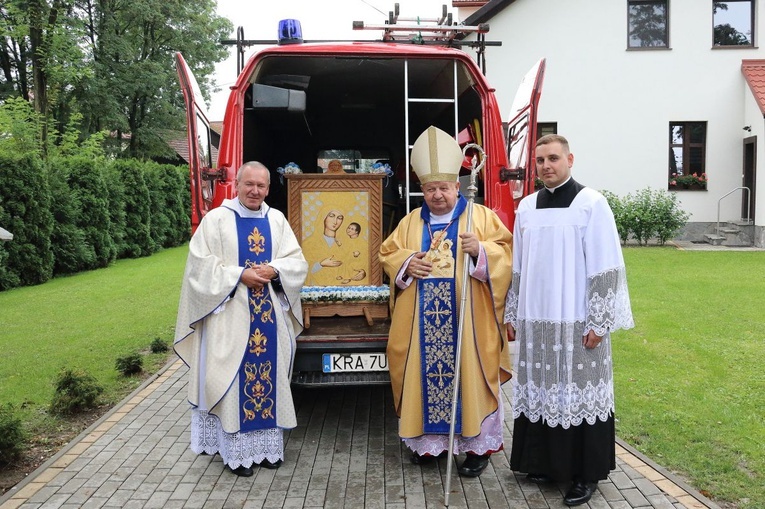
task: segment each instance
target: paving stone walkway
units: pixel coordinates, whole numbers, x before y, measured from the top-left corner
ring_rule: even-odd
[[[251,478],[239,478],[224,468],[219,456],[198,456],[189,451],[190,421],[186,399],[186,366],[175,360],[11,491],[0,499],[0,509],[121,507],[126,508],[368,508],[405,509],[443,507],[447,459],[425,466],[412,465],[397,435],[397,423],[388,386],[305,389],[294,390],[299,426],[285,434],[285,462],[279,470],[258,469]],[[617,469],[602,483],[586,508],[643,509],[719,508],[671,474],[619,441],[617,445]],[[449,508],[561,508],[565,485],[538,486],[511,472],[508,461],[509,449],[493,456],[488,469],[478,478],[460,478],[453,466]],[[506,416],[505,444],[512,442],[512,420]],[[505,384],[505,408],[510,408],[509,384]]]

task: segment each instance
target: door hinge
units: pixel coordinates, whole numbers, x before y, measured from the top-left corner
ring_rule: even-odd
[[[511,180],[524,180],[526,175],[526,169],[521,167],[514,170],[512,170],[505,168],[500,169],[499,176],[501,182],[505,182]]]
[[[209,168],[202,168],[202,180],[206,180],[210,181],[217,180],[221,180],[225,178],[226,172],[225,167],[218,170],[213,170]]]

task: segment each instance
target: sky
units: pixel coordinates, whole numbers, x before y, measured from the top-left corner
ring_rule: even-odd
[[[218,0],[217,15],[230,19],[235,28],[229,39],[236,39],[236,28],[243,26],[244,38],[253,40],[276,39],[279,20],[292,18],[300,20],[304,40],[323,40],[380,39],[382,31],[352,31],[352,21],[363,21],[368,24],[383,24],[388,18],[388,12],[393,10],[395,1],[370,0]],[[223,120],[230,85],[235,84],[237,68],[235,46],[230,46],[228,59],[216,65],[215,82],[221,90],[212,94],[208,110],[210,121]],[[423,17],[434,18],[441,14],[443,5],[447,5],[447,12],[453,13],[454,20],[458,22],[456,9],[451,7],[451,0],[398,0],[400,17]],[[255,52],[262,50],[264,46],[252,46],[245,49],[245,61]]]

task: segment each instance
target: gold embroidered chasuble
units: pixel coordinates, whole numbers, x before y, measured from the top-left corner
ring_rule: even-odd
[[[478,436],[483,420],[498,409],[500,385],[510,379],[512,364],[503,320],[504,302],[512,274],[512,235],[495,214],[485,207],[474,204],[472,231],[477,234],[486,253],[489,277],[486,283],[471,277],[465,308],[465,325],[462,339],[460,392],[463,436]],[[380,260],[391,281],[391,296],[390,301],[392,321],[387,351],[395,408],[400,420],[400,436],[406,438],[423,435],[423,405],[420,355],[418,285],[415,281],[402,291],[394,284],[398,272],[411,255],[422,250],[423,229],[425,225],[420,215],[420,209],[416,209],[404,218],[395,230],[381,245]],[[461,301],[463,253],[458,245],[455,265],[457,301],[459,307]],[[468,213],[463,213],[459,220],[459,232],[465,232]]]

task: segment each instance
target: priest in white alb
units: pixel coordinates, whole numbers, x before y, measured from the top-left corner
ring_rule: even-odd
[[[290,385],[297,335],[302,331],[300,294],[307,272],[307,264],[297,240],[284,215],[264,202],[270,187],[270,171],[259,162],[248,162],[237,171],[237,198],[227,200],[204,216],[191,240],[181,293],[175,335],[174,350],[189,367],[188,399],[192,407],[191,449],[198,454],[220,454],[224,464],[238,476],[252,476],[254,467],[277,468],[284,459],[283,430],[294,428],[297,423]]]
[[[633,327],[624,261],[612,211],[603,195],[574,181],[570,174],[574,159],[564,136],[548,135],[538,139],[535,154],[536,174],[544,183],[544,188],[522,200],[517,210],[514,228],[512,284],[507,297],[505,319],[517,345],[512,386],[514,426],[510,468],[528,474],[526,479],[535,483],[570,482],[563,501],[568,506],[580,505],[590,500],[599,480],[604,480],[615,466],[615,419],[611,333],[618,329]]]

